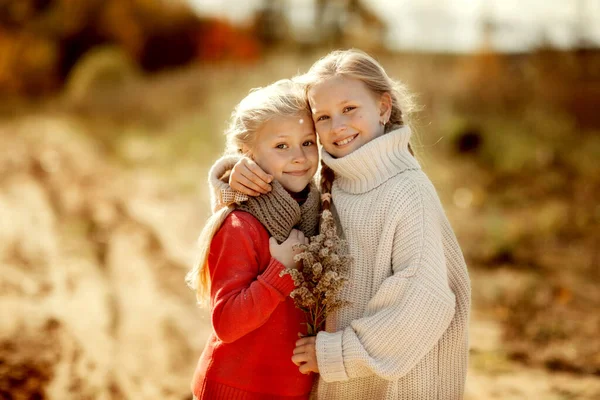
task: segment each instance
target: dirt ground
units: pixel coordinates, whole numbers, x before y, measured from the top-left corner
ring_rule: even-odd
[[[180,72],[138,84],[136,95],[122,95],[116,106],[104,103],[50,104],[0,121],[0,309],[0,399],[190,399],[189,384],[195,364],[211,328],[206,311],[197,308],[192,294],[182,280],[194,259],[194,241],[209,211],[205,180],[207,168],[221,151],[220,122],[224,120],[242,89],[217,95],[211,77],[192,79],[208,72]],[[588,373],[572,368],[550,368],[530,357],[523,361],[507,341],[505,302],[498,301],[504,291],[522,285],[527,275],[513,268],[481,266],[476,260],[470,264],[473,293],[470,364],[466,396],[467,400],[516,399],[600,399],[600,379],[597,372]],[[477,201],[477,190],[457,192],[466,166],[449,157],[426,157],[423,164],[436,185],[461,243],[470,249],[479,245],[482,238],[474,236],[472,225],[460,221],[482,221],[470,214],[465,204]],[[267,66],[283,77],[296,71],[296,63],[273,61]],[[243,89],[258,85],[266,72],[255,68],[248,71]],[[180,99],[176,110],[168,107],[169,95]],[[230,88],[241,82],[229,74]],[[480,253],[467,249],[468,260]],[[195,111],[196,106],[203,108],[200,117]],[[228,71],[219,71],[215,76],[222,77]]]

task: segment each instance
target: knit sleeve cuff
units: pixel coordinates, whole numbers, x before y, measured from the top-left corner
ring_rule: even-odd
[[[289,274],[287,274],[281,277],[280,274],[285,268],[279,261],[272,257],[271,260],[265,271],[257,278],[262,282],[272,287],[282,294],[283,298],[289,296],[291,292],[295,287],[294,283]]]
[[[235,202],[239,202],[247,200],[247,196],[232,189],[229,185],[227,180],[223,180],[224,175],[232,170],[235,165],[242,157],[241,155],[226,155],[217,160],[210,169],[208,176],[208,180],[211,191],[211,207],[214,213],[221,208]]]
[[[344,366],[343,359],[342,341],[343,331],[339,331],[334,333],[330,333],[322,331],[317,334],[316,347],[317,360],[320,377],[326,382],[345,381],[349,379]]]

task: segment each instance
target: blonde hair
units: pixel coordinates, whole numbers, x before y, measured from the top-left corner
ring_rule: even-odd
[[[368,89],[377,95],[389,94],[392,101],[390,117],[384,127],[384,134],[403,126],[410,125],[412,115],[417,109],[412,95],[405,85],[390,78],[382,67],[375,59],[364,52],[356,49],[348,50],[337,50],[330,53],[313,64],[309,71],[297,79],[304,83],[307,93],[310,88],[326,79],[338,76],[342,76],[358,80],[364,83]],[[330,193],[334,175],[331,169],[321,162],[321,193]],[[412,149],[409,143],[409,151],[414,154]]]
[[[226,139],[226,153],[235,154],[242,154],[244,146],[252,148],[255,142],[257,131],[268,121],[276,117],[295,117],[304,114],[310,115],[307,99],[302,85],[290,79],[284,79],[262,88],[252,89],[248,95],[237,105],[231,115],[229,126],[225,131]],[[213,238],[229,214],[235,210],[235,205],[230,205],[220,209],[208,219],[199,237],[198,242],[199,249],[198,258],[192,270],[188,272],[185,279],[188,286],[194,290],[199,304],[206,305],[210,294],[210,277],[207,264],[210,247]]]

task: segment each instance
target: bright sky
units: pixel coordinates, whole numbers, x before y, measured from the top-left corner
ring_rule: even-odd
[[[580,33],[600,46],[600,0],[451,0],[365,0],[390,26],[389,46],[393,48],[450,51],[473,51],[481,45],[481,29],[483,17],[489,18],[496,23],[496,32],[492,38],[493,46],[499,50],[523,50],[533,47],[543,37],[549,40],[558,47],[569,47],[575,43]],[[253,10],[262,5],[262,0],[187,0],[201,13],[226,17],[237,22],[243,22],[251,16]],[[303,30],[310,29],[314,17],[313,8],[314,0],[281,0],[285,4],[289,4],[291,22],[295,28]]]

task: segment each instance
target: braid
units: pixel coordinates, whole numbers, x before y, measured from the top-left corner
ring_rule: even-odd
[[[323,195],[327,194],[331,194],[332,185],[335,177],[334,171],[330,168],[321,160],[321,175],[320,184],[321,194]],[[322,206],[323,210],[329,210],[332,200],[330,196],[328,198],[327,195],[323,201]]]

